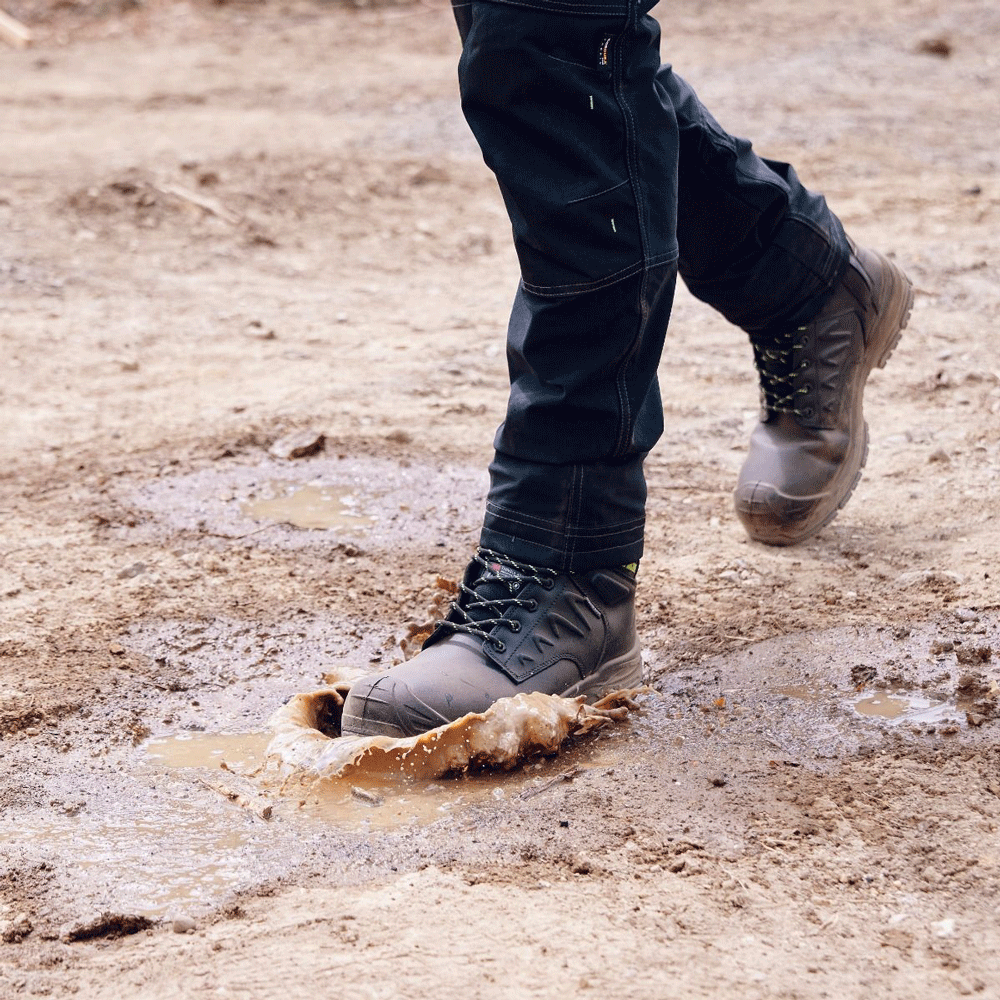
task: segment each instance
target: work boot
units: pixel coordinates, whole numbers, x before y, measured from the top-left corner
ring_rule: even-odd
[[[761,390],[761,417],[752,437],[734,495],[735,510],[752,539],[771,545],[791,545],[807,539],[832,520],[849,498],[859,480],[868,452],[868,431],[862,410],[863,389],[873,367],[883,367],[896,345],[914,302],[911,284],[902,271],[882,255],[853,245],[847,272],[827,303],[811,322],[797,328],[751,335]]]
[[[593,698],[613,690],[641,685],[641,659],[634,612],[635,573],[632,567],[567,574],[519,562],[495,552],[480,548],[469,565],[447,618],[439,623],[416,657],[383,673],[367,676],[353,683],[343,709],[342,730],[343,735],[379,735],[397,738],[413,736],[471,713],[481,713],[500,698],[531,692]]]

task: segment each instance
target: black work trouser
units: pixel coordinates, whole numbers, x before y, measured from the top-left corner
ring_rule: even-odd
[[[638,561],[642,553],[645,498],[642,462],[662,431],[662,408],[656,375],[678,272],[693,293],[749,333],[804,323],[816,314],[843,274],[849,253],[846,235],[822,197],[805,190],[789,165],[758,158],[747,141],[729,136],[701,104],[691,87],[659,59],[660,33],[648,0],[452,0],[464,47],[459,69],[463,111],[498,182],[509,214],[522,275],[510,318],[507,347],[511,389],[506,417],[498,431],[481,543],[519,559],[562,570],[577,571]]]

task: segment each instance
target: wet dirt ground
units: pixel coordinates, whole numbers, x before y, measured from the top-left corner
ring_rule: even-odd
[[[393,6],[7,3],[4,8],[36,28],[36,45],[0,55],[0,996],[166,997],[461,996],[485,997],[940,998],[1000,995],[1000,777],[998,560],[1000,241],[1000,11],[986,0],[870,5],[782,0],[660,6],[664,52],[726,125],[824,191],[855,237],[894,255],[915,281],[916,307],[901,346],[865,396],[872,441],[867,471],[849,507],[811,542],[787,551],[750,545],[735,522],[729,497],[756,414],[756,386],[745,338],[680,290],[661,369],[667,431],[649,462],[649,529],[638,600],[650,691],[631,720],[517,771],[400,788],[321,786],[283,795],[253,779],[269,716],[288,696],[408,655],[408,638],[441,610],[476,541],[492,435],[505,403],[503,328],[517,274],[502,206],[457,109],[454,26],[437,1]]]

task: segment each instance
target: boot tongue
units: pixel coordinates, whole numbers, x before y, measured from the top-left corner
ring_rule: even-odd
[[[485,600],[501,600],[510,599],[520,588],[523,578],[517,570],[504,563],[490,559],[486,563],[480,574],[472,586],[479,598]],[[480,609],[472,609],[469,616],[474,619],[478,618],[495,617],[495,612],[484,612]]]

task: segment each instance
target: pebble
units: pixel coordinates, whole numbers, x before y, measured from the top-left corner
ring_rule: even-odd
[[[183,934],[193,932],[197,927],[196,921],[189,917],[185,916],[181,916],[174,919],[172,923],[172,929],[174,933]]]
[[[33,926],[26,913],[17,913],[13,919],[0,921],[0,940],[6,943],[19,943],[32,932]]]
[[[319,453],[325,448],[326,438],[324,433],[314,430],[305,430],[291,433],[275,441],[269,449],[269,453],[276,458],[287,460],[310,457]]]
[[[950,584],[959,585],[963,582],[963,577],[956,572],[930,569],[905,572],[898,577],[896,581],[899,586],[906,587],[918,585],[946,585]]]
[[[975,622],[979,620],[979,615],[975,610],[968,608],[957,608],[954,613],[956,618],[961,622]]]

